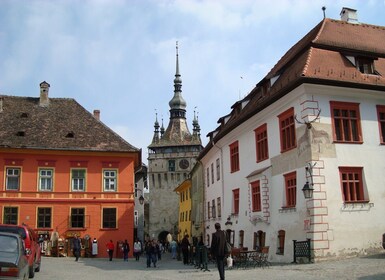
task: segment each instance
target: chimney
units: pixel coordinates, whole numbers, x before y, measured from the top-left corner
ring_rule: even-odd
[[[94,109],[93,114],[96,120],[97,119],[99,122],[100,120],[100,110],[95,110]]]
[[[49,100],[48,96],[49,90],[50,85],[46,82],[44,80],[41,84],[40,82],[40,100],[39,105],[42,107],[47,107],[49,104]]]
[[[358,21],[357,10],[345,7],[343,7],[340,13],[341,19],[343,21],[350,23],[356,24],[360,23]]]

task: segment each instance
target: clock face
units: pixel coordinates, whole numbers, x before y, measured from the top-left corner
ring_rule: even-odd
[[[179,161],[179,167],[182,169],[187,169],[189,166],[189,161],[185,159],[183,159]]]

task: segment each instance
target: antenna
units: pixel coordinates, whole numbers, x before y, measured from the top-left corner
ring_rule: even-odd
[[[323,14],[323,18],[327,17],[326,16],[325,9],[326,11],[326,6],[323,6],[322,8]]]

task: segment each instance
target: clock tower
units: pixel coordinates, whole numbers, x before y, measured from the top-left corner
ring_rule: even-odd
[[[178,44],[176,46],[176,72],[174,82],[174,94],[169,103],[170,120],[166,131],[163,126],[163,120],[160,128],[157,115],[156,115],[154,135],[151,143],[148,147],[148,174],[150,190],[149,195],[149,237],[161,240],[165,239],[168,233],[172,235],[176,236],[178,232],[178,215],[179,197],[174,190],[181,183],[188,178],[190,172],[196,162],[196,159],[203,147],[200,138],[200,129],[197,116],[194,111],[193,128],[193,133],[191,134],[188,128],[186,120],[186,109],[187,105],[182,96],[182,81],[179,69]]]

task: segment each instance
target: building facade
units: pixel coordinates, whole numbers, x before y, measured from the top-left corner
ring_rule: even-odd
[[[141,164],[141,151],[129,144],[100,121],[100,111],[95,111],[93,116],[73,99],[63,98],[49,98],[49,84],[44,82],[40,84],[40,98],[8,96],[0,96],[0,208],[1,222],[11,224],[27,224],[51,242],[52,247],[57,247],[56,255],[66,255],[71,254],[70,246],[72,237],[76,234],[82,238],[86,256],[90,251],[90,240],[96,238],[99,245],[98,257],[106,257],[105,244],[111,239],[118,247],[118,242],[127,239],[132,243],[134,228],[134,169]],[[60,249],[55,243],[61,241]]]
[[[182,241],[183,237],[187,235],[190,237],[192,236],[191,229],[191,179],[187,179],[181,183],[175,190],[175,191],[179,196],[179,213],[178,232],[177,241]]]
[[[199,124],[196,116],[194,116],[193,125],[193,133],[191,134],[188,128],[186,120],[186,102],[182,96],[182,81],[179,69],[178,47],[177,46],[176,59],[176,72],[174,82],[174,97],[169,101],[170,111],[170,118],[168,126],[166,130],[162,126],[160,127],[157,118],[154,126],[155,130],[152,142],[148,147],[149,152],[148,159],[148,174],[150,190],[149,195],[149,232],[150,238],[165,240],[166,236],[170,233],[176,237],[178,232],[178,215],[179,197],[173,190],[187,178],[189,173],[196,162],[196,158],[202,149]]]
[[[384,183],[385,129],[385,49],[382,43],[385,37],[385,27],[347,21],[351,18],[357,19],[355,10],[344,8],[341,13],[343,20],[324,19],[287,52],[272,69],[243,100],[235,103],[230,114],[219,119],[220,126],[209,134],[210,141],[198,158],[203,166],[205,185],[205,214],[206,244],[210,244],[215,222],[219,222],[228,231],[231,245],[249,250],[269,246],[269,260],[279,262],[293,262],[293,240],[311,240],[311,252],[314,260],[372,253],[381,250],[381,238],[385,224],[381,215],[385,210],[383,187]],[[311,198],[305,198],[303,191],[306,187],[314,190]]]

